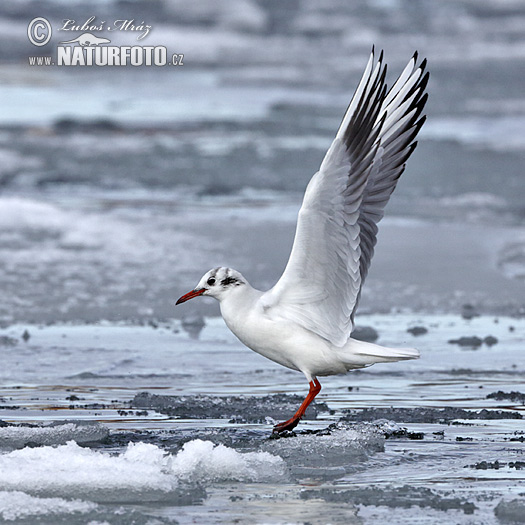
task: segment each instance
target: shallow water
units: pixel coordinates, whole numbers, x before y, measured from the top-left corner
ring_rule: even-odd
[[[306,392],[306,379],[252,353],[235,340],[219,318],[207,318],[197,340],[175,320],[155,327],[120,324],[34,326],[17,324],[3,331],[4,366],[1,372],[0,419],[9,425],[0,428],[0,509],[3,519],[76,523],[108,519],[112,523],[145,523],[153,516],[159,522],[256,523],[380,523],[387,518],[396,523],[451,521],[458,523],[498,523],[495,512],[524,492],[523,440],[525,435],[523,396],[510,396],[522,387],[523,367],[522,344],[525,325],[522,319],[478,317],[468,321],[457,316],[370,315],[358,320],[377,329],[382,344],[418,346],[423,356],[419,360],[382,365],[323,380],[323,391],[294,434],[271,440],[271,424],[292,414]],[[493,346],[463,347],[447,342],[463,336],[490,336],[499,340]],[[417,337],[406,331],[417,325],[429,331]],[[499,400],[487,395],[500,391],[507,393]],[[28,341],[20,338],[27,329]]]

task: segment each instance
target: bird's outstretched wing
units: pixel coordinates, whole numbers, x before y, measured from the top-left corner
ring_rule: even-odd
[[[389,91],[385,85],[386,66],[383,62],[383,52],[376,63],[373,49],[366,69],[346,112],[336,136],[320,167],[308,185],[299,214],[295,238],[289,261],[283,274],[275,286],[261,297],[261,304],[268,315],[293,321],[318,334],[337,346],[342,346],[347,342],[353,327],[353,319],[363,283],[368,271],[376,242],[377,224],[383,216],[384,210],[409,157],[416,146],[415,138],[425,119],[421,114],[427,98],[425,90],[429,74],[425,73],[426,59],[417,67],[417,52]]]

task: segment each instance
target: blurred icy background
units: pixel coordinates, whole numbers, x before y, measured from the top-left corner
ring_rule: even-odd
[[[425,523],[498,524],[524,520],[523,479],[523,356],[525,296],[525,4],[523,0],[263,0],[97,0],[15,0],[0,5],[0,522],[149,524],[166,523]],[[418,346],[423,358],[326,379],[321,394],[294,438],[268,440],[272,422],[290,416],[306,387],[303,377],[250,353],[225,329],[214,300],[196,300],[175,309],[174,302],[211,267],[230,264],[259,288],[271,287],[286,265],[304,187],[320,164],[373,47],[385,50],[391,83],[415,51],[430,61],[430,96],[420,142],[387,209],[358,316],[385,345]],[[107,21],[129,19],[153,25],[142,45],[162,45],[184,56],[184,66],[159,68],[29,67],[28,56],[54,56],[57,43],[81,34],[56,31],[43,49],[32,46],[27,39],[27,23],[36,16],[48,18],[56,30],[64,19]],[[98,32],[119,45],[134,45],[136,34]]]
[[[400,0],[259,2],[252,0],[186,2],[179,0],[73,2],[25,0],[0,4],[0,285],[3,291],[0,319],[37,321],[165,318],[181,314],[173,309],[173,300],[192,287],[209,266],[230,265],[239,268],[256,286],[270,287],[280,275],[288,255],[303,190],[323,157],[373,46],[385,50],[391,82],[416,49],[429,60],[431,76],[428,116],[418,147],[389,206],[362,304],[363,311],[389,311],[393,306],[418,311],[457,311],[468,302],[488,311],[515,312],[523,307],[525,267],[523,224],[525,217],[525,94],[525,3],[518,0],[406,1]],[[184,53],[184,66],[171,68],[29,67],[28,56],[54,54],[57,42],[77,36],[77,32],[54,31],[52,41],[42,49],[29,44],[27,22],[36,15],[48,18],[56,30],[67,17],[81,23],[95,14],[96,22],[129,19],[153,25],[142,45],[165,45],[169,52]],[[133,45],[136,34],[99,32],[116,44]],[[195,301],[191,311],[216,312],[216,305]]]

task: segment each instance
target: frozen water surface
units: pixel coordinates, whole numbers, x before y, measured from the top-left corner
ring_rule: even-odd
[[[295,433],[271,440],[272,423],[291,414],[308,388],[303,377],[258,357],[235,340],[219,318],[206,318],[198,340],[193,337],[176,320],[145,326],[111,323],[40,326],[21,324],[4,329],[2,334],[16,342],[4,348],[0,399],[0,482],[3,519],[84,520],[121,514],[123,523],[152,516],[170,522],[250,523],[254,521],[281,523],[325,523],[324,512],[333,523],[378,523],[388,518],[396,523],[445,521],[494,523],[511,513],[524,490],[524,424],[522,343],[525,324],[518,318],[481,316],[467,320],[455,315],[372,315],[359,317],[359,322],[377,329],[380,343],[396,345],[411,343],[421,349],[421,360],[380,366],[324,379],[319,399]],[[468,348],[447,342],[462,335],[497,338],[497,344]],[[415,325],[428,328],[426,334],[415,336],[406,331]],[[31,516],[19,508],[34,498]],[[26,330],[30,337],[25,341],[20,337]]]
[[[94,10],[78,1],[25,1],[0,5],[0,522],[27,524],[316,524],[523,524],[525,503],[524,407],[525,275],[525,97],[525,9],[522,1],[497,0],[279,2],[146,0],[98,2]],[[375,257],[362,296],[357,324],[377,331],[379,344],[420,348],[421,360],[383,365],[322,380],[323,389],[295,433],[271,440],[272,424],[290,417],[308,391],[302,374],[283,369],[244,348],[223,325],[216,302],[202,298],[175,309],[174,302],[210,268],[225,264],[239,269],[256,288],[270,288],[281,274],[289,254],[302,193],[325,153],[373,44],[385,52],[392,76],[415,50],[430,60],[428,121],[382,222]],[[185,56],[183,68],[77,68],[29,67],[27,58],[37,52],[27,39],[27,21],[45,15],[56,29],[66,16],[84,20],[94,14],[101,20],[133,18],[153,25],[144,45],[162,45]],[[131,34],[112,32],[109,39],[120,46],[135,42]],[[38,52],[50,55],[64,34],[54,29],[51,43]]]

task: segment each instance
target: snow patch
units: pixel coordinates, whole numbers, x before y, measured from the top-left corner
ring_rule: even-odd
[[[83,443],[99,441],[106,438],[109,434],[108,429],[96,422],[75,421],[75,422],[54,423],[46,426],[14,426],[0,427],[0,448],[21,448],[25,446],[29,443],[33,445],[51,445],[64,444],[74,439],[77,443]]]
[[[42,161],[38,158],[20,154],[15,151],[0,149],[0,177],[14,174],[20,171],[40,168],[42,165]]]
[[[135,501],[139,492],[142,499],[154,500],[175,490],[180,483],[231,481],[258,482],[283,478],[286,474],[286,466],[282,459],[266,452],[241,453],[222,445],[215,445],[209,441],[195,440],[186,443],[181,451],[175,455],[168,454],[162,449],[154,445],[141,442],[129,444],[123,452],[113,455],[104,452],[81,447],[73,441],[54,447],[26,448],[0,455],[0,486],[7,490],[22,491],[37,495],[74,496],[80,491],[90,499],[101,501]]]
[[[0,516],[3,520],[12,521],[30,517],[56,515],[59,514],[84,514],[97,508],[96,503],[82,501],[77,499],[69,500],[61,498],[43,498],[35,497],[20,491],[0,491]]]
[[[510,279],[525,279],[525,238],[517,239],[516,242],[509,243],[505,245],[498,255],[498,266],[506,277]]]
[[[495,151],[519,151],[525,149],[525,118],[521,115],[506,115],[499,117],[478,116],[433,118],[422,129],[421,136],[426,139],[439,140],[453,140],[474,148],[489,148]]]
[[[216,445],[209,441],[197,439],[185,444],[182,450],[171,460],[171,468],[178,478],[192,482],[233,480],[238,481],[275,481],[286,477],[286,465],[282,459],[267,452],[254,452],[240,453],[230,448],[220,444]]]
[[[0,199],[0,230],[50,230],[58,232],[63,231],[69,219],[68,214],[51,204],[34,200],[15,197],[4,197]]]
[[[468,207],[491,208],[505,208],[507,204],[503,198],[490,193],[482,192],[469,192],[453,196],[444,197],[439,200],[439,202],[442,206],[453,207]]]

